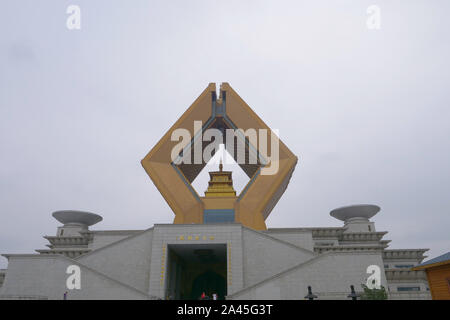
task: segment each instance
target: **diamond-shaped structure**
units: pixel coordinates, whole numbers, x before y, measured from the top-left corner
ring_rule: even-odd
[[[287,187],[297,162],[297,157],[279,140],[278,159],[270,159],[273,153],[271,149],[271,135],[276,135],[270,129],[231,87],[228,83],[221,83],[219,99],[216,95],[216,85],[212,82],[165,134],[141,162],[146,171],[175,214],[174,224],[198,224],[216,222],[236,222],[257,230],[266,230],[265,221]],[[180,141],[171,141],[172,133],[177,129],[187,129],[192,137],[191,141],[185,143],[183,151],[180,156],[186,159],[183,153],[194,147],[196,141],[209,128],[214,128],[223,132],[227,129],[242,129],[244,132],[249,129],[254,129],[258,132],[261,128],[267,130],[267,150],[260,150],[259,145],[253,145],[246,136],[235,136],[234,150],[227,150],[236,160],[240,151],[245,153],[245,163],[238,163],[250,179],[248,183],[238,196],[226,198],[200,197],[191,184],[207,163],[202,158],[200,162],[194,160],[194,152],[190,152],[192,160],[187,163],[176,164],[172,160],[172,150]],[[278,171],[274,174],[261,174],[263,166],[274,166],[277,161]],[[200,144],[202,152],[211,141],[207,141]],[[194,121],[201,121],[201,128],[195,128]],[[252,159],[257,159],[256,163],[249,160],[253,152],[256,156]],[[223,142],[226,146],[226,134],[223,134]]]

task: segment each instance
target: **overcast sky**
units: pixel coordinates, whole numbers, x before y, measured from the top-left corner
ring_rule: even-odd
[[[0,9],[0,253],[29,253],[46,247],[42,235],[54,235],[59,223],[50,216],[54,210],[79,209],[98,213],[105,219],[92,229],[146,229],[157,223],[171,223],[174,215],[141,166],[140,161],[207,86],[209,82],[228,82],[270,127],[279,130],[281,139],[300,158],[287,190],[267,220],[268,227],[337,227],[343,223],[329,216],[329,210],[349,204],[372,203],[383,208],[373,219],[378,231],[390,231],[384,238],[392,240],[390,248],[431,248],[427,255],[434,257],[450,250],[450,142],[450,34],[450,1],[377,1],[245,1],[198,1],[2,0]],[[81,30],[68,30],[66,9],[71,3],[81,7]],[[381,30],[367,29],[367,6],[377,4],[381,10]],[[195,187],[202,193],[207,187],[206,179]],[[245,182],[237,171],[236,184],[242,187]],[[7,267],[7,260],[1,257],[0,268]]]

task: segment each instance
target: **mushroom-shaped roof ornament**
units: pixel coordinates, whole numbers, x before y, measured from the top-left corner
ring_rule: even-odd
[[[357,204],[359,205],[354,205],[342,207],[335,209],[330,212],[330,215],[335,218],[342,221],[346,221],[353,218],[364,218],[368,220],[380,211],[380,207],[375,205],[365,204]]]
[[[52,216],[58,221],[66,225],[77,225],[90,226],[102,221],[103,218],[99,215],[92,213],[83,211],[69,210],[63,210],[59,211],[52,212]]]

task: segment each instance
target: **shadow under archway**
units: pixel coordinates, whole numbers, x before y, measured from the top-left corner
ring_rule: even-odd
[[[224,299],[226,295],[226,279],[219,274],[211,270],[208,270],[195,278],[193,282],[191,294],[191,299],[199,299],[199,298],[203,292],[212,300],[212,294],[215,293],[218,295],[218,299]]]
[[[165,295],[166,299],[183,300],[199,300],[203,291],[211,300],[213,292],[217,294],[219,299],[225,299],[227,292],[227,245],[223,243],[195,243],[190,244],[168,244],[168,257],[166,273],[166,284]]]

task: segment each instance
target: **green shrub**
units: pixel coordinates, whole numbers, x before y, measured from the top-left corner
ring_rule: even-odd
[[[361,300],[385,300],[388,298],[387,293],[384,287],[382,285],[380,289],[369,289],[366,285],[362,284],[362,287],[365,293],[361,294]]]

